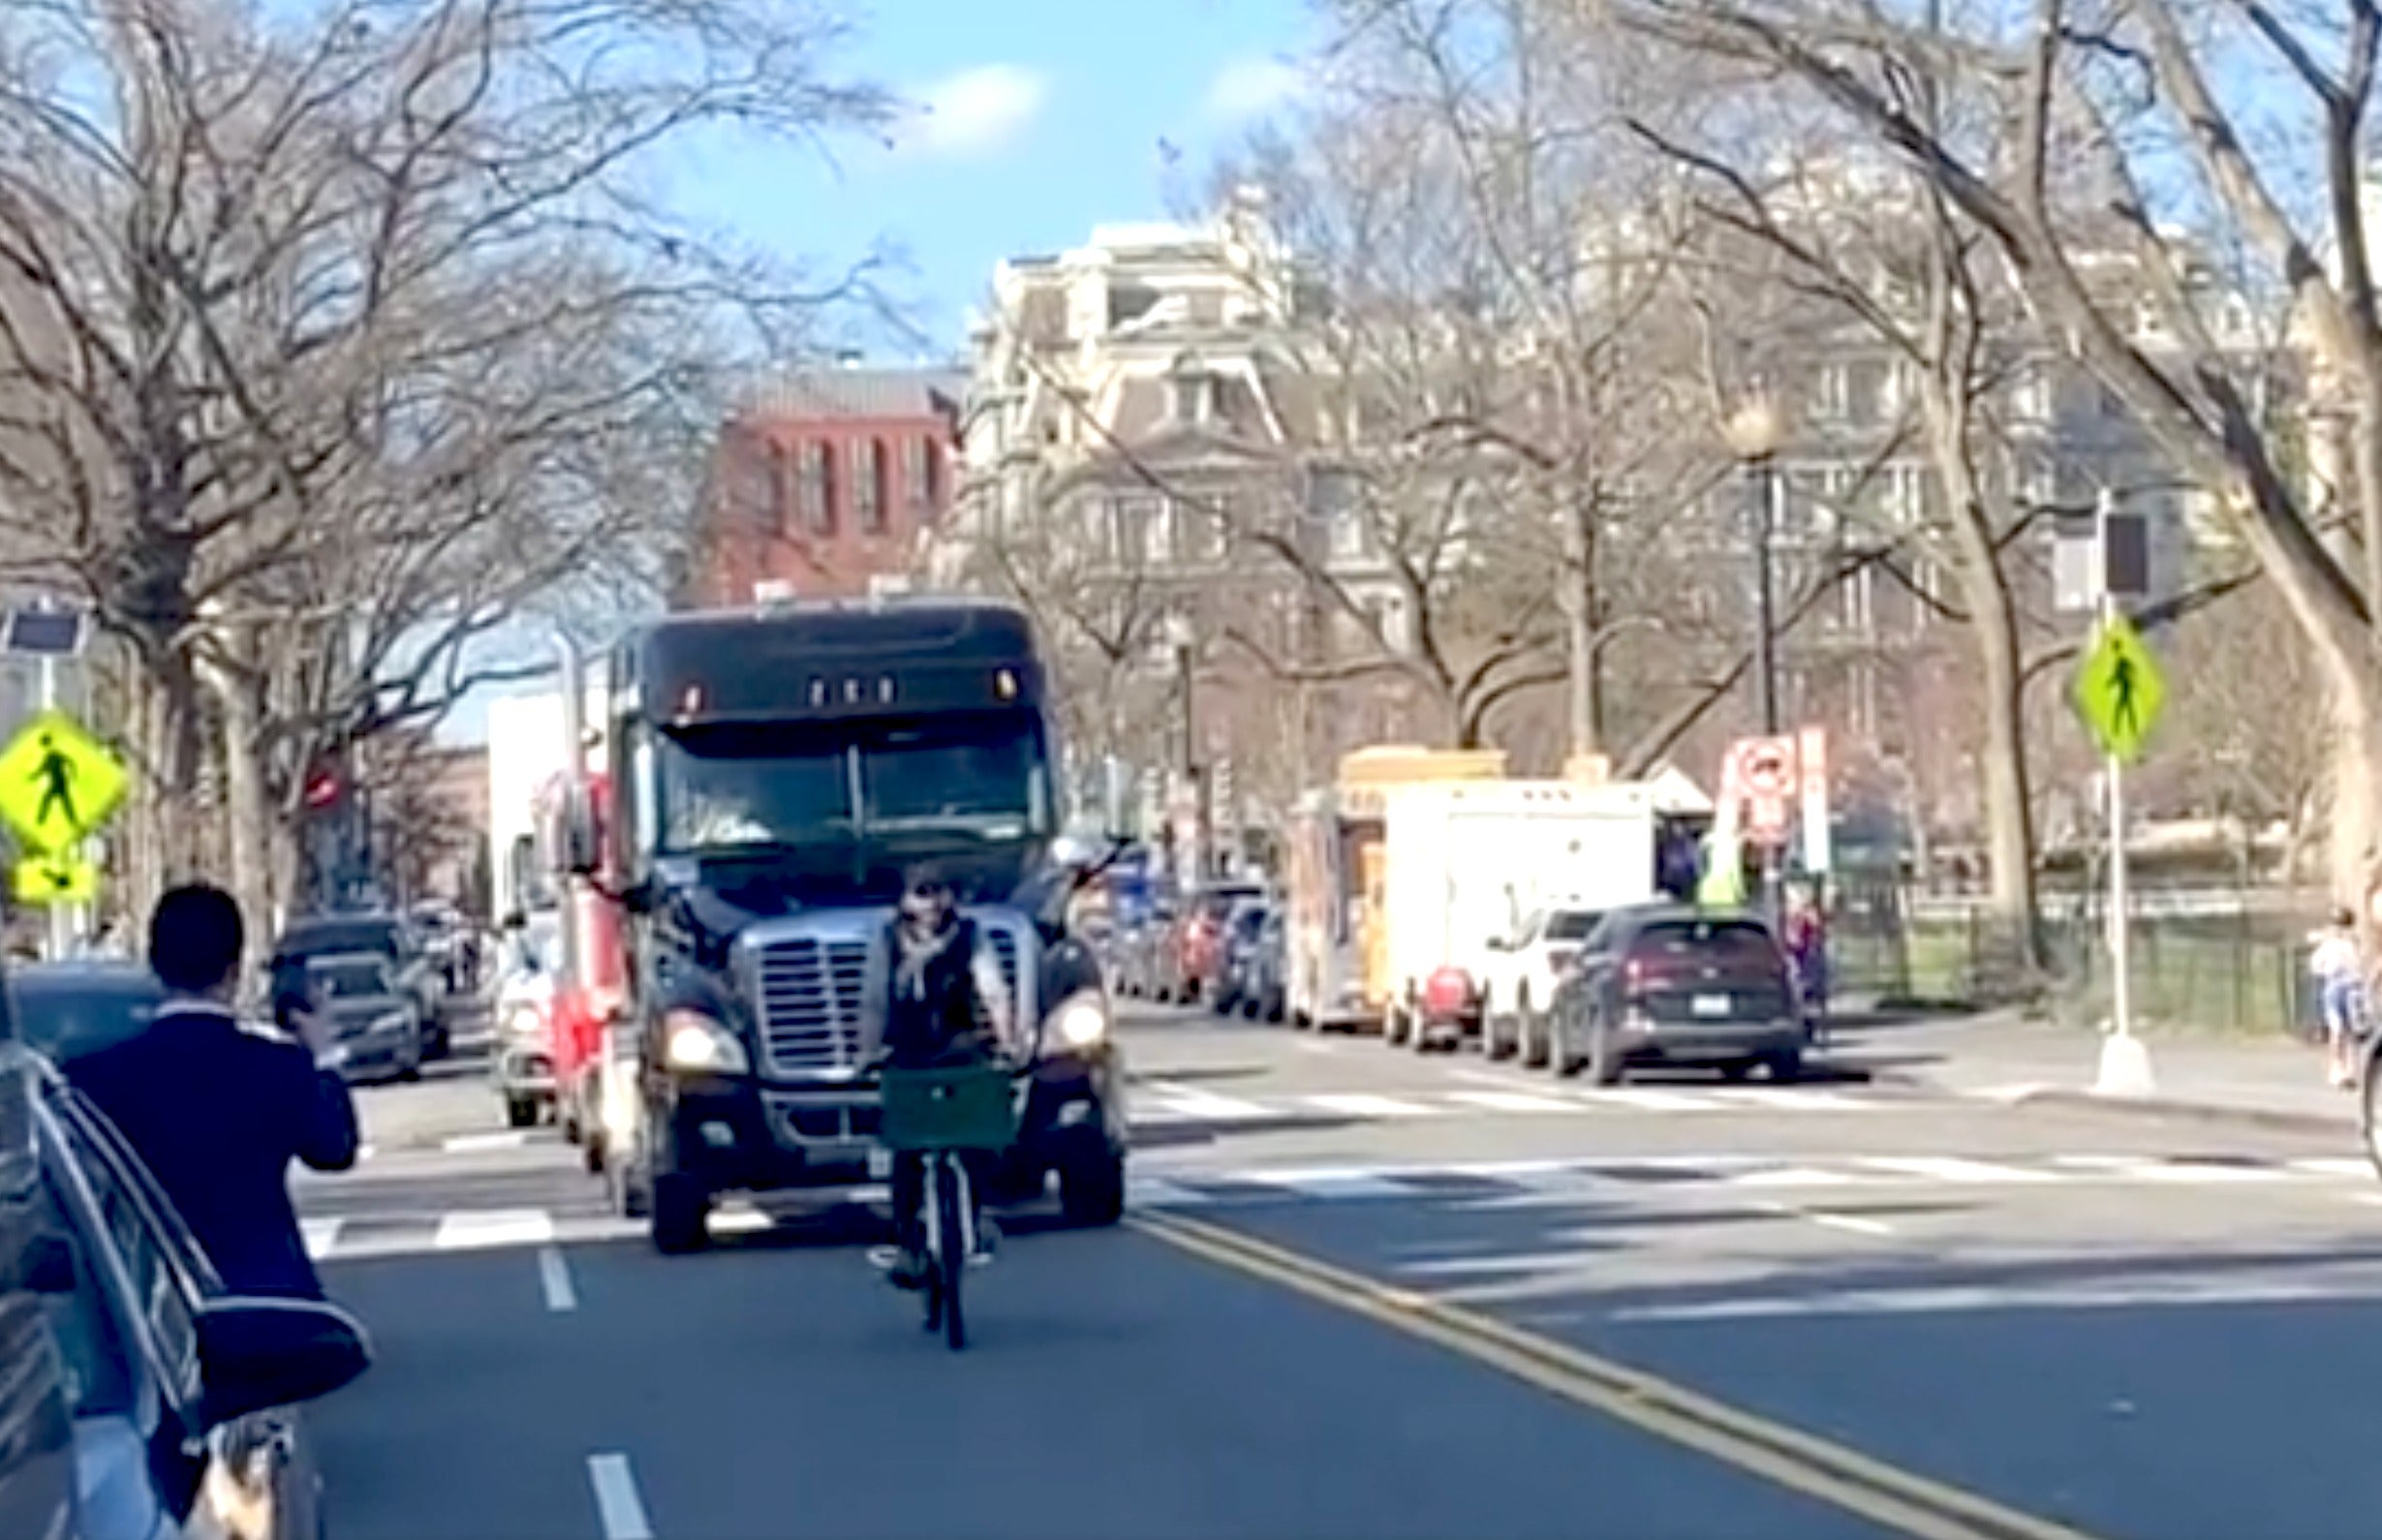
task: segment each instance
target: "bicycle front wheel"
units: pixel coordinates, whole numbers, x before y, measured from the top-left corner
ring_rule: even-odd
[[[934,1263],[942,1297],[943,1325],[947,1345],[954,1352],[966,1346],[966,1332],[962,1302],[962,1282],[968,1270],[971,1242],[966,1218],[963,1186],[965,1180],[954,1157],[947,1155],[936,1160],[934,1193],[941,1243]]]

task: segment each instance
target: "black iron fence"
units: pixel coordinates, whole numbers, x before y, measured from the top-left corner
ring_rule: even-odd
[[[2056,891],[2046,895],[2038,930],[2049,973],[2027,968],[2024,939],[2000,924],[1981,899],[1923,894],[1898,881],[1843,880],[1830,896],[1830,937],[1837,994],[1894,1002],[1968,1006],[2034,1000],[2059,1013],[2098,1020],[2109,1008],[2110,976],[2106,902],[2100,895]],[[2134,1012],[2145,1022],[2243,1032],[2309,1032],[2316,1019],[2306,968],[2311,937],[2327,907],[2321,894],[2267,889],[2232,890],[2155,890],[2138,895],[2131,934]]]

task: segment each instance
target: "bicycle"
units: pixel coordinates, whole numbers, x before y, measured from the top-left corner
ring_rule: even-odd
[[[965,1155],[1004,1152],[1014,1141],[1018,1120],[1015,1081],[1023,1071],[997,1058],[971,1064],[929,1068],[883,1068],[881,1073],[881,1140],[892,1153],[926,1155],[920,1217],[926,1275],[920,1281],[926,1332],[942,1331],[951,1351],[967,1344],[962,1279],[978,1258],[979,1219]]]

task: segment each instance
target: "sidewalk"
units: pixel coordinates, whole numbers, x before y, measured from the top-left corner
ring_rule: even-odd
[[[2018,1103],[2088,1105],[2106,1110],[2199,1118],[2357,1136],[2360,1098],[2327,1084],[2321,1049],[2275,1037],[2239,1038],[2189,1032],[2146,1035],[2156,1089],[2149,1098],[2114,1098],[2093,1094],[2102,1040],[2101,1033],[2025,1020],[2014,1013],[1988,1013],[1972,1017],[1852,1026],[1835,1033],[1828,1058],[1850,1068],[1870,1070],[1879,1082],[1923,1086],[1963,1095]]]

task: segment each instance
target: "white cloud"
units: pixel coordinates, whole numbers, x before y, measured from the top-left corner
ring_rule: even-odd
[[[1238,59],[1224,66],[1211,82],[1203,106],[1204,114],[1214,122],[1237,124],[1258,119],[1294,100],[1304,92],[1307,83],[1304,72],[1290,62],[1277,57],[1263,56]]]
[[[997,153],[1014,141],[1041,112],[1050,95],[1050,81],[1042,74],[1015,65],[992,64],[966,69],[927,85],[919,94],[916,108],[895,133],[896,145],[909,152],[956,158],[974,158]]]

